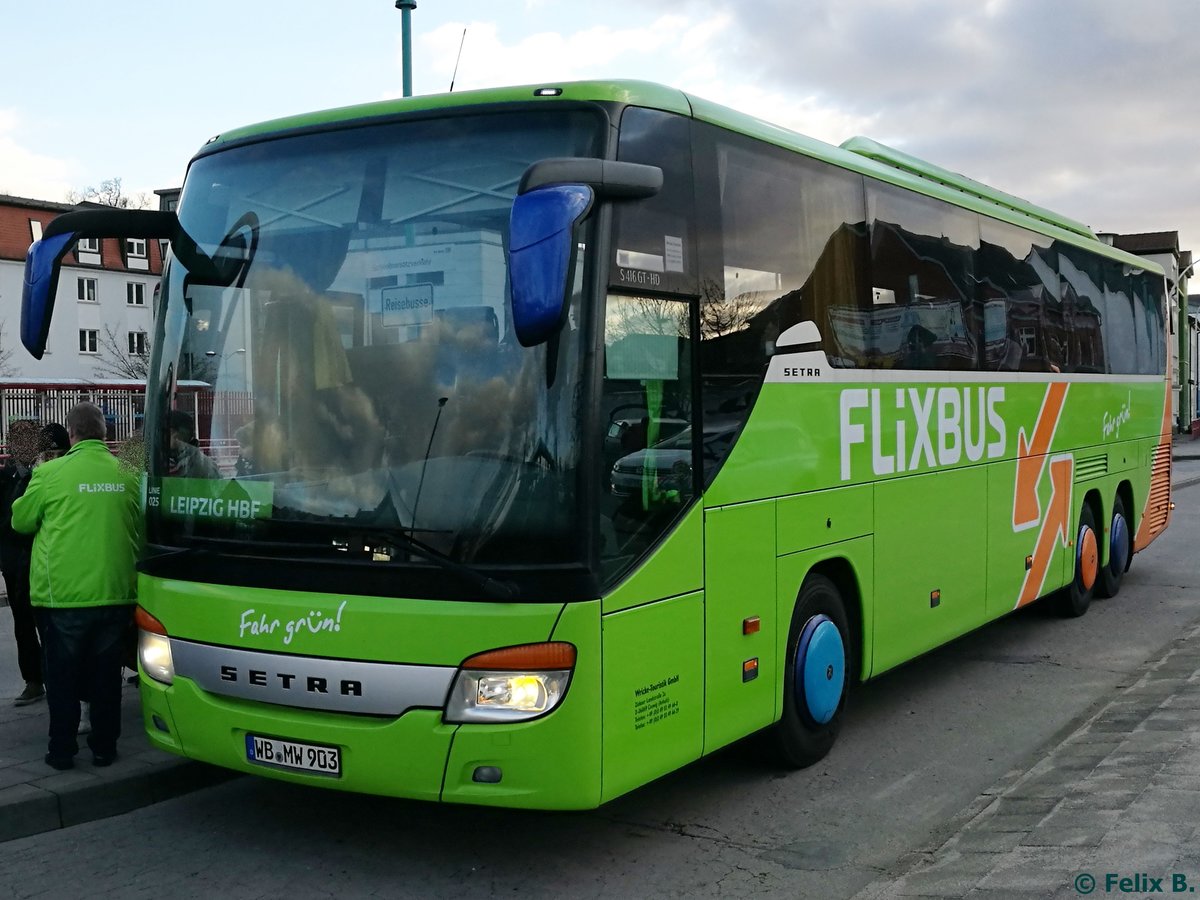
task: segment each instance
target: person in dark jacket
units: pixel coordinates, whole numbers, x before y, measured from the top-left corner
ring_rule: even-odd
[[[37,425],[29,420],[17,420],[9,426],[9,456],[0,471],[0,565],[13,618],[19,671],[25,683],[24,690],[13,701],[14,706],[24,706],[40,701],[44,696],[40,643],[30,599],[30,561],[33,537],[15,532],[11,526],[12,503],[24,493],[29,481],[33,464],[39,450]]]

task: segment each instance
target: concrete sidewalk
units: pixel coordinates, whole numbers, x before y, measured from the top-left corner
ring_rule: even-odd
[[[924,897],[1077,898],[1094,892],[1098,895],[1159,893],[1150,879],[1158,879],[1163,893],[1192,893],[1200,889],[1200,661],[1200,630],[1199,626],[1177,640],[1163,657],[1145,665],[1132,684],[1077,726],[1028,771],[1013,773],[984,794],[948,829],[952,836],[935,846],[909,856],[857,896],[865,900]]]
[[[227,779],[234,773],[177,757],[152,747],[144,732],[137,685],[125,684],[122,699],[122,731],[118,746],[118,759],[107,769],[91,765],[91,755],[82,736],[74,770],[56,772],[42,761],[47,747],[48,710],[44,700],[22,708],[13,707],[11,700],[24,688],[17,666],[12,617],[4,597],[0,599],[0,684],[0,842],[123,813]]]

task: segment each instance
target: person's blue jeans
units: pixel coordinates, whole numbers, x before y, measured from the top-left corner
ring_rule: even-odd
[[[133,612],[133,605],[63,608],[34,607],[42,637],[43,657],[43,676],[49,710],[49,755],[59,760],[73,757],[78,749],[76,737],[80,719],[80,701],[90,702],[92,729],[87,741],[95,756],[114,757],[120,730],[121,675],[124,643]]]

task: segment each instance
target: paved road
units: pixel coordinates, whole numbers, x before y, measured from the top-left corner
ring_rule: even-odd
[[[83,895],[276,897],[367,896],[714,896],[847,897],[907,871],[914,852],[940,846],[957,834],[997,783],[1014,782],[1050,758],[1066,736],[1135,681],[1145,665],[1200,622],[1196,542],[1200,532],[1200,486],[1179,491],[1173,528],[1136,562],[1119,599],[1097,603],[1084,619],[1063,622],[1032,609],[1010,617],[882,678],[859,691],[840,742],[826,762],[800,773],[781,773],[761,766],[752,743],[740,744],[591,813],[550,815],[433,806],[303,789],[256,779],[242,779],[125,815],[6,843],[0,856],[0,892],[22,897]],[[1135,872],[1142,859],[1117,861]]]

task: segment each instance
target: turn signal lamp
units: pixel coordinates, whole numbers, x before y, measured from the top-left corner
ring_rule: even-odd
[[[514,722],[536,718],[554,709],[564,697],[576,660],[576,647],[565,642],[546,642],[493,650],[473,656],[463,662],[450,692],[444,716],[447,723]]]
[[[143,672],[149,677],[161,683],[168,685],[173,684],[174,670],[169,638],[162,623],[139,606],[135,612],[135,620],[138,630],[138,651],[139,663]]]

